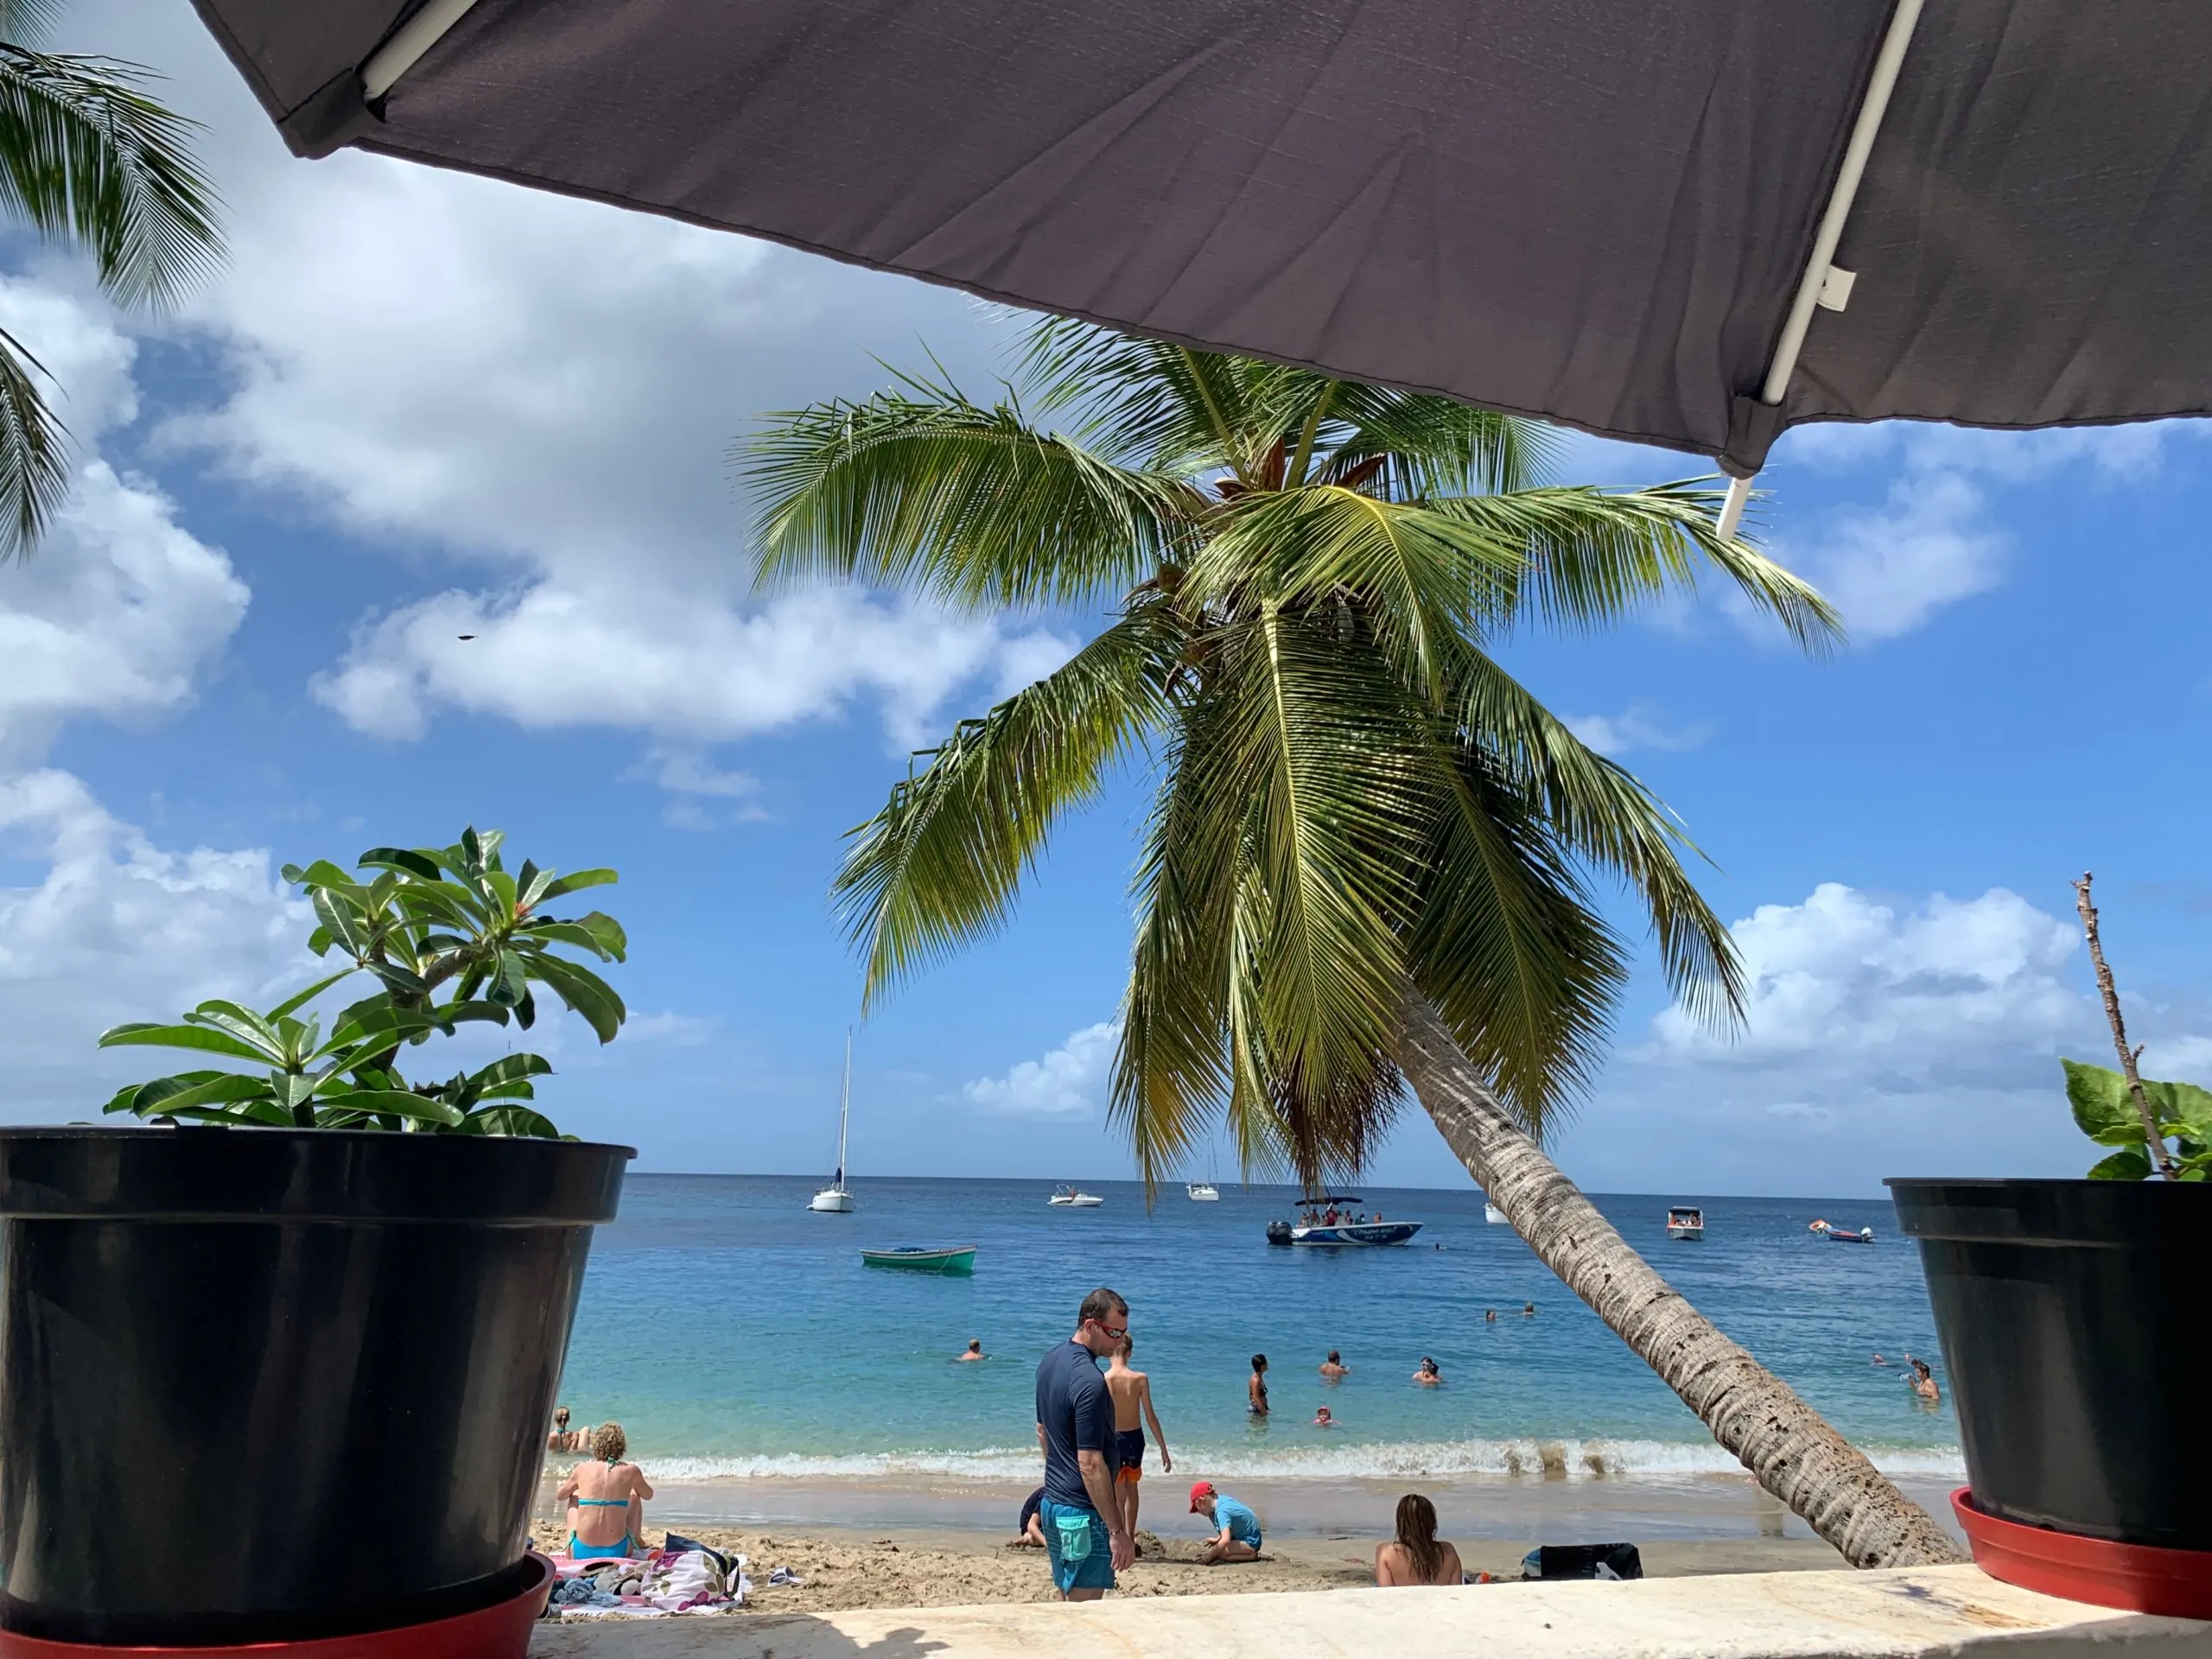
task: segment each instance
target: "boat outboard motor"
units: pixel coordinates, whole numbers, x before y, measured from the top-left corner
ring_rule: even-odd
[[[1266,1230],[1267,1241],[1272,1245],[1288,1246],[1292,1242],[1292,1227],[1290,1224],[1280,1220],[1268,1224]]]

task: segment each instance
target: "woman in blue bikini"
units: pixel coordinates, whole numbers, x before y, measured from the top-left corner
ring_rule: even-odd
[[[655,1494],[637,1464],[624,1461],[627,1440],[620,1425],[610,1421],[594,1431],[591,1446],[594,1460],[580,1465],[557,1489],[556,1499],[568,1506],[570,1558],[579,1560],[644,1555],[643,1503]]]

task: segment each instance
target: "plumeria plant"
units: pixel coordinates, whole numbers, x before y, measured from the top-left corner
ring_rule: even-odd
[[[2087,873],[2074,884],[2077,908],[2120,1068],[2117,1071],[2063,1058],[2069,1102],[2078,1127],[2097,1144],[2117,1148],[2086,1173],[2093,1180],[2144,1180],[2157,1173],[2167,1180],[2203,1181],[2212,1178],[2212,1092],[2192,1084],[2161,1082],[2141,1077],[2138,1065],[2143,1046],[2130,1045],[2116,984],[2102,946],[2098,912],[2092,899],[2093,874]]]
[[[225,1000],[204,1001],[176,1024],[128,1023],[103,1033],[100,1046],[149,1046],[194,1051],[245,1065],[186,1071],[124,1088],[105,1108],[154,1120],[553,1137],[560,1132],[534,1106],[534,1079],[552,1071],[542,1056],[518,1052],[441,1082],[408,1081],[398,1067],[403,1052],[472,1021],[532,1027],[537,1017],[536,987],[543,986],[591,1027],[602,1044],[613,1040],[627,1016],[622,1000],[598,974],[560,949],[585,953],[601,962],[626,960],[626,939],[618,922],[597,910],[573,918],[550,914],[545,907],[571,893],[617,880],[611,868],[560,875],[529,861],[510,873],[500,860],[501,832],[467,830],[448,849],[373,849],[358,859],[356,874],[325,860],[281,872],[308,895],[317,924],[308,944],[319,957],[342,956],[348,964],[263,1014]],[[360,972],[378,981],[378,991],[324,1020],[303,1010],[339,983]]]

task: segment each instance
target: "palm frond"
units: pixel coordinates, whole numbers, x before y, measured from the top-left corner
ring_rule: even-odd
[[[1232,1014],[1228,1003],[1240,842],[1248,810],[1224,738],[1223,704],[1202,690],[1181,698],[1159,763],[1162,784],[1150,812],[1133,887],[1136,917],[1130,978],[1124,995],[1109,1116],[1128,1134],[1148,1194],[1190,1150],[1228,1100],[1232,1129],[1238,1125],[1236,1084],[1224,1045]]]
[[[1063,815],[1096,798],[1103,776],[1162,711],[1160,690],[1173,658],[1173,632],[1167,607],[1157,601],[1138,606],[1058,670],[997,705],[980,720],[963,721],[916,774],[897,785],[876,817],[855,830],[832,889],[836,907],[866,963],[864,999],[870,1003],[918,966],[998,931],[1010,912],[1018,886]]]
[[[1280,484],[1280,452],[1330,380],[1314,372],[1127,335],[1070,320],[1046,317],[1030,327],[1014,363],[1017,379],[1040,413],[1070,412],[1084,441],[1128,465],[1189,475],[1228,471],[1249,486]]]
[[[60,0],[0,0],[0,42],[23,47],[37,47],[49,37],[60,13]]]
[[[1480,750],[1440,735],[1428,760],[1438,788],[1427,880],[1407,943],[1412,979],[1440,1009],[1467,1052],[1526,1130],[1540,1141],[1579,1096],[1594,1073],[1630,965],[1624,944],[1603,920],[1537,802]]]
[[[1330,415],[1344,434],[1332,447],[1321,481],[1342,482],[1357,474],[1372,480],[1373,492],[1400,501],[1465,493],[1516,492],[1534,487],[1547,472],[1562,443],[1557,430],[1541,423],[1474,407],[1449,398],[1347,383],[1331,402]]]
[[[1214,684],[1224,702],[1224,744],[1253,816],[1246,856],[1249,946],[1273,1072],[1318,1095],[1330,1079],[1353,1078],[1395,1036],[1405,972],[1395,927],[1411,911],[1419,877],[1407,828],[1421,819],[1415,777],[1402,750],[1402,697],[1372,652],[1272,602],[1223,631]]]
[[[1697,851],[1676,818],[1627,771],[1590,748],[1497,664],[1477,650],[1460,653],[1443,709],[1457,727],[1456,744],[1481,750],[1497,776],[1529,801],[1560,845],[1570,856],[1626,883],[1651,921],[1667,982],[1694,1017],[1724,1028],[1740,1018],[1743,973],[1727,930],[1703,900],[1680,861],[1681,851]]]
[[[756,584],[768,590],[824,579],[901,587],[960,608],[1073,606],[1122,594],[1154,573],[1177,546],[1195,497],[1176,477],[1122,467],[1064,436],[1036,429],[1010,400],[984,408],[947,385],[910,379],[906,388],[856,403],[833,401],[773,417],[771,428],[737,448],[734,458],[757,494]]]
[[[217,264],[222,255],[216,193],[188,148],[200,125],[168,110],[142,90],[149,71],[105,58],[54,55],[31,50],[11,39],[0,42],[0,204],[48,238],[81,246],[92,255],[103,288],[123,304],[168,305]]]
[[[1829,649],[1843,637],[1840,619],[1813,588],[1740,541],[1723,540],[1716,531],[1721,494],[1693,483],[1675,483],[1626,492],[1586,486],[1550,486],[1502,494],[1452,497],[1427,503],[1427,510],[1526,552],[1523,579],[1506,588],[1497,620],[1502,626],[1530,618],[1557,627],[1586,630],[1621,620],[1674,591],[1694,591],[1702,567],[1708,563],[1732,580],[1753,607],[1779,622],[1802,649],[1816,653]]]
[[[67,430],[45,401],[39,381],[46,375],[41,366],[13,337],[0,330],[0,560],[25,558],[35,546],[69,491],[71,467]]]
[[[1344,620],[1357,604],[1365,623],[1382,626],[1402,637],[1416,660],[1427,661],[1428,641],[1472,631],[1504,605],[1522,575],[1522,551],[1483,526],[1338,486],[1318,485],[1239,496],[1216,515],[1212,534],[1192,556],[1180,588],[1192,604],[1233,603],[1237,594],[1255,585],[1294,609],[1341,612]]]

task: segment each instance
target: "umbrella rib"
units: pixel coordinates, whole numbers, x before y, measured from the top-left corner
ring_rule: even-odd
[[[1923,0],[1897,0],[1809,255],[1764,382],[1759,402],[1770,407],[1783,403],[1799,359],[1815,309],[1830,281],[1831,262],[1863,178],[1864,169],[1889,102],[1923,6]],[[1718,528],[1723,538],[1734,537],[1750,493],[1751,474],[1731,478]],[[1847,278],[1840,283],[1834,309],[1841,310],[1849,290]]]
[[[364,65],[360,76],[365,100],[371,103],[381,98],[474,7],[477,0],[428,0]]]

